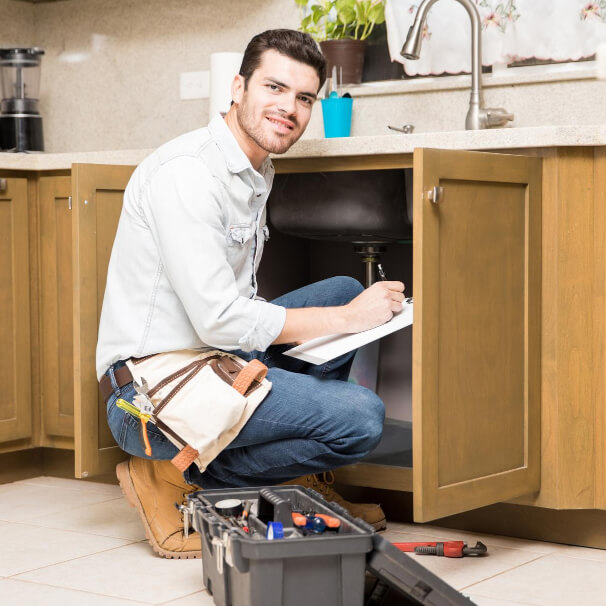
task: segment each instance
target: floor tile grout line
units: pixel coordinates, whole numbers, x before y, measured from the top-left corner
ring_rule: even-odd
[[[508,605],[512,604],[516,606],[544,606],[544,604],[536,603],[525,602],[521,602],[517,600],[506,599]],[[485,598],[501,600],[502,598],[489,595],[483,595],[478,593],[477,596]]]
[[[81,534],[89,536],[107,538],[121,540],[131,542],[139,542],[146,539],[138,538],[134,539],[130,537],[125,537],[89,532],[82,530],[77,530],[60,527],[31,523],[30,521],[24,522],[18,521],[20,522],[9,522],[9,524],[22,525],[37,529],[45,529],[63,532],[68,532],[76,534]]]
[[[210,595],[212,594],[209,594],[205,586],[202,590],[195,591],[189,594],[182,596],[179,598],[175,598],[159,603],[155,603],[154,606],[164,606],[171,603],[175,601],[176,599],[181,600],[194,595],[201,593],[211,596]]]
[[[98,501],[77,506],[70,509],[70,511],[73,511],[93,506],[111,502],[112,501],[120,500],[125,497],[112,497],[104,500]],[[0,521],[6,521],[10,523],[26,523],[29,521],[29,517],[24,519],[14,520],[7,520],[1,519]],[[54,511],[53,512],[45,513],[44,516],[39,516],[42,517],[54,515],[57,515],[63,512],[62,510]]]
[[[93,491],[77,490],[66,488],[54,486],[27,485],[26,487],[40,489],[59,490],[66,494],[68,492],[72,495],[78,494],[79,495],[96,496],[113,499],[121,497],[123,495],[118,494],[110,496],[108,493]],[[17,489],[7,493],[0,490],[0,499],[4,496],[8,494],[10,497],[11,493],[13,494],[18,493],[20,487],[14,487]]]
[[[95,491],[95,486],[92,484],[97,484],[106,487],[112,486],[119,487],[119,483],[93,483],[85,482],[72,478],[59,478],[55,476],[39,476],[43,477],[64,480],[65,482],[58,485],[41,482],[41,483],[34,481],[36,479],[31,479],[19,480],[3,484],[3,486],[21,486],[25,485],[32,486],[38,486],[48,488],[63,488],[76,491],[77,490],[86,490]],[[72,482],[80,486],[72,488],[63,484],[71,483]]]
[[[104,598],[110,597],[110,598],[128,601],[132,602],[134,604],[141,604],[145,606],[156,606],[146,602],[142,602],[138,600],[133,600],[129,598],[125,598],[116,596],[112,596],[105,594],[100,594],[96,592],[76,588],[53,585],[28,579],[17,579],[8,577],[3,580],[10,580],[27,583],[33,585],[37,585],[43,587],[47,587],[60,590],[78,592],[98,596]]]
[[[139,542],[143,539],[134,539],[126,537],[119,537],[104,535],[83,531],[64,528],[59,528],[34,524],[30,522],[25,522],[19,521],[8,523],[10,524],[26,526],[33,528],[38,530],[42,528],[55,531],[99,537],[113,539],[126,541],[129,543]]]
[[[75,557],[45,565],[23,571],[10,575],[4,578],[9,578],[16,579],[19,575],[41,570],[69,562],[74,561],[115,550],[134,544],[138,544],[138,541],[132,541],[124,545],[117,546],[87,554],[80,556]]]
[[[511,571],[537,561],[541,559],[546,557],[552,554],[541,554],[537,557],[506,569],[475,582],[470,585],[463,587],[458,591],[468,590],[472,587],[486,581],[494,578]]]

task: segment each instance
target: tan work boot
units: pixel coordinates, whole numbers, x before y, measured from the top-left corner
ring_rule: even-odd
[[[184,526],[182,516],[176,508],[175,503],[184,504],[186,500],[185,495],[198,489],[197,487],[187,484],[182,475],[169,461],[158,461],[132,457],[128,460],[117,465],[116,472],[121,488],[129,504],[137,508],[143,523],[146,535],[153,549],[162,557],[180,559],[201,558],[201,543],[199,535],[193,531],[186,539],[184,535]]]
[[[284,483],[288,485],[300,485],[315,490],[319,493],[328,501],[334,501],[339,505],[344,508],[354,517],[360,518],[372,526],[378,531],[386,529],[386,519],[385,514],[379,504],[353,503],[346,500],[334,490],[331,486],[335,481],[333,472],[325,472],[321,474],[314,474],[300,477]]]

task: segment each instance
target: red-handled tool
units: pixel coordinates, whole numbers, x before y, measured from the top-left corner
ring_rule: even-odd
[[[487,547],[482,543],[478,541],[474,547],[469,547],[462,541],[449,541],[439,542],[435,542],[422,542],[392,543],[395,547],[404,552],[413,552],[420,555],[435,555],[453,558],[467,556],[477,556],[487,554]]]

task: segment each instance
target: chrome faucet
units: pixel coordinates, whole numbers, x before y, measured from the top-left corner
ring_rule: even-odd
[[[470,17],[472,30],[472,82],[470,102],[465,124],[467,130],[475,130],[503,126],[509,121],[513,121],[514,115],[501,108],[482,108],[481,76],[481,32],[480,15],[472,0],[457,0],[466,10]],[[419,59],[422,42],[422,34],[428,13],[431,8],[438,0],[423,0],[419,7],[413,24],[409,30],[406,40],[401,52],[402,57],[413,60]]]

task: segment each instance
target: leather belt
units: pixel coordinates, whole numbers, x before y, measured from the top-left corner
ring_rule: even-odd
[[[114,377],[119,388],[121,388],[128,384],[133,382],[133,377],[128,367],[124,366],[114,371]],[[112,386],[110,377],[104,374],[99,383],[100,393],[105,403],[114,392],[114,388]]]

